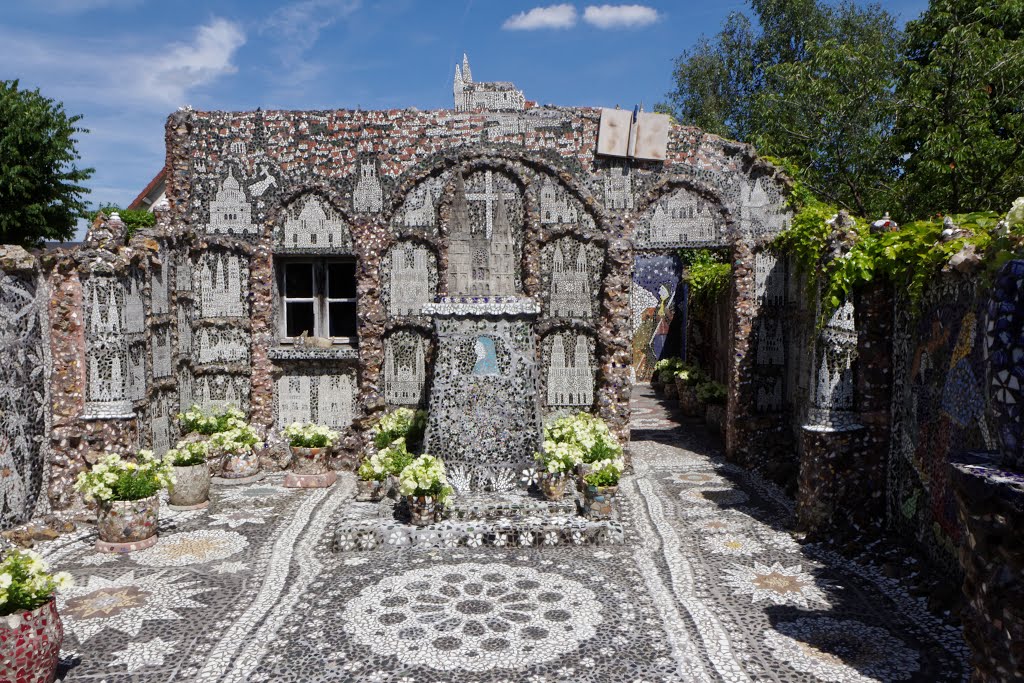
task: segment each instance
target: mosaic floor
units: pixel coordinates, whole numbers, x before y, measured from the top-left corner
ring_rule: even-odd
[[[87,532],[53,542],[45,552],[57,567],[73,571],[78,585],[59,600],[66,631],[62,676],[67,681],[231,681],[239,683],[333,681],[396,683],[526,681],[530,683],[705,681],[963,681],[966,654],[958,631],[937,622],[895,582],[814,546],[800,545],[784,530],[792,507],[773,487],[720,461],[700,425],[673,421],[645,389],[638,390],[634,408],[634,475],[623,481],[624,546],[472,547],[331,552],[332,527],[351,503],[355,483],[345,476],[331,490],[287,490],[274,477],[253,486],[217,488],[209,510],[165,514],[157,546],[124,558],[93,553]]]

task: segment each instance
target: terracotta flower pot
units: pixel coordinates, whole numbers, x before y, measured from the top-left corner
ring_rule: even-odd
[[[103,502],[98,505],[97,522],[98,534],[97,549],[108,552],[127,552],[149,547],[156,543],[159,505],[159,496],[155,494],[147,498],[130,501],[111,501]]]
[[[169,490],[169,505],[175,509],[198,509],[207,507],[209,503],[210,475],[208,464],[204,462],[195,465],[185,466],[173,466],[175,482]]]
[[[596,520],[612,519],[616,510],[616,501],[618,486],[600,486],[588,485],[584,492],[584,512],[589,519]]]
[[[9,681],[13,683],[50,683],[54,680],[63,636],[63,626],[57,610],[55,599],[34,610],[17,612],[6,617],[0,617],[0,681]]]
[[[325,473],[328,469],[326,460],[329,449],[325,447],[310,448],[304,447],[291,446],[292,460],[291,469],[295,474],[310,475],[316,475]]]
[[[562,472],[552,473],[546,472],[541,474],[538,484],[540,489],[547,500],[558,501],[562,500],[565,495],[569,478],[566,473]]]
[[[406,499],[410,514],[410,523],[416,526],[424,526],[434,524],[440,507],[436,500],[431,496],[420,496],[408,495]]]
[[[388,479],[380,480],[360,480],[357,481],[357,491],[356,500],[366,502],[379,502],[388,493],[390,486]]]

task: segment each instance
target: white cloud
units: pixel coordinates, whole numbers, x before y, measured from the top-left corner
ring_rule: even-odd
[[[585,8],[583,20],[587,23],[601,29],[624,28],[631,28],[645,26],[657,22],[661,17],[654,8],[641,5],[607,5],[592,5]]]
[[[179,104],[184,102],[188,90],[213,82],[222,76],[238,71],[232,60],[236,50],[246,42],[245,34],[237,24],[223,19],[217,19],[199,28],[192,43],[173,44],[160,56],[144,62],[142,74],[142,87],[154,97],[162,100],[168,104]]]
[[[546,7],[537,7],[510,17],[503,23],[502,28],[508,30],[566,29],[575,26],[577,19],[576,8],[570,4],[560,4]]]
[[[303,0],[278,8],[263,22],[260,32],[274,43],[273,49],[287,72],[282,79],[290,85],[311,81],[321,73],[325,65],[305,59],[306,53],[316,44],[322,31],[341,19],[355,12],[361,5],[361,0]]]

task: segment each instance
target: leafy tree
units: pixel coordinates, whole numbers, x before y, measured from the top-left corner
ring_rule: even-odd
[[[892,17],[875,5],[862,8],[849,1],[834,8],[817,0],[749,0],[754,21],[739,12],[730,16],[714,40],[701,39],[694,50],[683,54],[676,62],[676,89],[668,95],[669,101],[659,109],[672,112],[679,121],[718,134],[753,143],[762,153],[790,158],[804,170],[804,181],[816,192],[835,203],[860,212],[878,212],[897,173],[891,135],[895,115],[894,92],[901,35]]]
[[[931,0],[928,11],[907,26],[906,65],[898,86],[905,104],[896,132],[906,159],[903,189],[909,214],[920,217],[939,212],[953,213],[1005,208],[1024,188],[1024,40],[1024,0]]]
[[[61,103],[42,96],[38,91],[19,90],[19,82],[15,81],[0,81],[0,242],[36,246],[48,239],[67,240],[73,235],[77,219],[86,217],[86,207],[82,198],[89,190],[79,184],[91,177],[93,168],[80,169],[75,164],[80,158],[75,146],[74,134],[87,131],[75,126],[82,116],[67,116]]]
[[[892,134],[898,111],[895,89],[900,51],[900,33],[892,16],[876,7],[860,8],[845,4],[835,11],[833,33],[805,43],[797,59],[779,62],[764,69],[767,86],[756,93],[751,109],[757,124],[750,139],[762,153],[788,158],[804,170],[804,181],[818,197],[868,216],[887,210],[897,170],[897,153]]]

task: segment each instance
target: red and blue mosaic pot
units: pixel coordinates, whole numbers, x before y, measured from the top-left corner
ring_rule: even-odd
[[[600,486],[588,485],[585,490],[584,509],[586,517],[592,520],[608,520],[614,517],[616,509],[616,498],[618,491],[618,486]]]
[[[107,543],[126,544],[137,543],[153,537],[157,532],[159,496],[154,495],[147,498],[131,501],[111,501],[100,503],[98,507],[97,524],[100,540]]]
[[[55,600],[51,599],[48,603],[32,611],[20,612],[0,618],[0,681],[12,683],[51,683],[54,679],[63,637],[63,626],[57,610]]]
[[[1024,470],[1024,378],[1024,260],[1012,260],[1005,264],[996,277],[989,300],[986,336],[992,406],[998,421],[998,432],[1003,465],[1016,470]]]
[[[569,478],[567,474],[562,472],[553,473],[547,472],[543,472],[539,478],[538,485],[547,500],[558,501],[563,499],[565,495]]]

